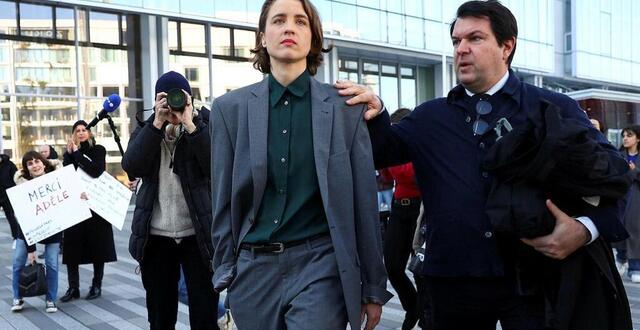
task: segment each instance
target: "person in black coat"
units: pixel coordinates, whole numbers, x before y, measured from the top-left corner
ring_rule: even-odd
[[[133,258],[139,262],[142,280],[145,289],[150,329],[173,329],[177,320],[178,296],[178,285],[181,265],[184,272],[188,295],[190,325],[192,329],[218,329],[216,313],[218,298],[211,281],[213,274],[212,264],[213,248],[211,241],[212,210],[210,184],[210,136],[208,126],[210,112],[206,109],[194,110],[191,101],[191,89],[187,80],[178,73],[171,71],[162,75],[156,83],[155,114],[131,134],[128,146],[122,160],[122,167],[132,177],[141,178],[131,229],[132,233],[129,243],[129,250]],[[167,101],[167,92],[180,88],[185,95],[186,105],[183,109],[170,108]]]
[[[92,217],[65,230],[63,236],[63,263],[67,265],[69,287],[64,296],[60,298],[60,302],[67,302],[80,297],[79,284],[79,264],[93,263],[94,273],[91,287],[85,299],[95,299],[101,295],[101,287],[105,262],[117,261],[111,224],[92,211]],[[75,169],[79,168],[92,177],[97,178],[104,172],[106,151],[104,147],[96,144],[91,132],[87,127],[87,122],[80,120],[73,125],[73,138],[69,142],[63,157],[65,166],[73,163]]]
[[[4,212],[10,226],[12,238],[15,240],[18,236],[18,224],[13,209],[6,193],[6,190],[16,185],[15,184],[13,179],[14,175],[17,171],[15,164],[11,162],[10,157],[4,154],[0,154],[0,206]]]

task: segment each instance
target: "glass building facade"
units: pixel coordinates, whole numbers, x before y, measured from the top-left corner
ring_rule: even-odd
[[[52,144],[62,153],[74,120],[94,118],[106,96],[118,92],[124,102],[112,116],[124,147],[138,120],[151,114],[155,80],[164,72],[172,70],[182,73],[190,81],[195,101],[207,106],[215,98],[229,91],[261,80],[264,76],[253,68],[250,58],[262,1],[258,0],[40,0],[0,0],[0,113],[2,117],[0,148],[17,160],[25,152],[41,144]],[[369,86],[381,96],[390,112],[402,107],[412,108],[427,100],[445,95],[455,84],[449,28],[461,0],[311,0],[320,13],[325,35],[325,46],[332,46],[316,76],[319,81],[331,82],[337,79],[348,79]],[[640,96],[640,42],[631,36],[640,35],[640,21],[630,19],[640,13],[640,4],[630,0],[504,0],[504,4],[511,9],[518,21],[519,35],[513,66],[520,78],[538,86],[569,93],[593,89],[606,92],[580,96],[581,104],[593,114],[598,113],[612,130],[623,124],[618,115],[605,114],[616,100],[605,91]],[[101,121],[93,131],[99,143],[108,148],[108,171],[124,180],[119,152],[106,121]],[[629,110],[633,119],[639,107],[630,105]]]

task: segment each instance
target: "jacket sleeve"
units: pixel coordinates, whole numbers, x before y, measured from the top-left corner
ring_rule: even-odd
[[[225,290],[231,283],[235,276],[235,245],[232,233],[231,202],[234,153],[229,133],[223,115],[215,101],[211,110],[212,123],[210,127],[211,145],[216,145],[211,155],[211,184],[213,220],[211,234],[214,251],[212,264],[214,269],[213,282],[214,289],[218,292]]]
[[[383,262],[381,243],[381,233],[376,205],[377,205],[375,172],[372,160],[372,150],[366,123],[363,118],[364,108],[362,109],[350,153],[352,175],[353,179],[355,207],[354,212],[358,255],[360,260],[362,303],[368,303],[385,304],[393,295],[386,290],[387,274]]]
[[[9,161],[8,160],[9,172],[10,176],[8,177],[14,177],[16,172],[17,172],[17,168],[15,164],[13,162]]]
[[[150,176],[154,168],[150,163],[151,160],[158,159],[157,154],[160,150],[160,144],[163,137],[162,131],[154,126],[151,121],[147,121],[145,125],[141,127],[137,127],[135,131],[131,134],[127,149],[122,159],[121,164],[123,168],[130,176],[138,178]]]
[[[625,203],[624,199],[616,200],[602,199],[598,207],[590,207],[586,208],[584,214],[577,215],[589,217],[596,227],[600,235],[608,242],[614,242],[622,240],[629,236],[623,224],[622,219],[621,205]],[[564,117],[575,119],[585,126],[589,128],[588,134],[590,138],[594,139],[609,155],[610,160],[609,162],[610,166],[626,164],[626,160],[621,156],[620,152],[611,145],[601,132],[593,127],[585,113],[579,106],[577,102],[569,97],[563,96],[566,102],[560,107],[565,110],[563,114]]]
[[[209,126],[209,119],[210,112],[203,109],[198,117],[198,120],[194,123],[197,127],[196,131],[191,134],[185,134],[185,137],[188,143],[189,148],[192,150],[191,154],[194,155],[201,170],[208,178],[210,178],[211,160],[211,146],[214,146],[211,142]]]
[[[91,150],[91,154],[90,156],[86,154],[80,149],[79,149],[69,155],[73,159],[73,163],[83,170],[92,177],[96,178],[100,176],[105,170],[106,163],[105,160],[106,155],[106,151],[104,147],[96,144]]]
[[[398,124],[391,126],[390,118],[388,112],[386,111],[367,122],[367,126],[373,153],[374,164],[376,169],[380,169],[404,163],[410,161],[407,145],[400,136],[398,129],[400,125],[406,125],[405,119]]]

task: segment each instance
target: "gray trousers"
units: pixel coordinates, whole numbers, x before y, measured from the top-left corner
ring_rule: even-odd
[[[227,293],[228,304],[235,323],[239,330],[272,330],[289,329],[322,330],[345,329],[348,321],[345,303],[334,251],[330,237],[328,236],[289,248],[279,254],[255,253],[248,250],[241,250],[237,262],[237,274]]]

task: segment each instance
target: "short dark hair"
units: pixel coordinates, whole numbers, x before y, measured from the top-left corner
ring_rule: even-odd
[[[407,108],[398,108],[394,113],[390,115],[390,120],[392,124],[396,124],[400,122],[403,118],[411,114],[411,110]]]
[[[472,17],[489,19],[492,31],[495,36],[499,46],[501,46],[507,41],[513,38],[517,39],[518,31],[516,19],[509,9],[503,5],[497,0],[493,0],[481,1],[475,0],[463,3],[457,10],[456,17],[452,22],[450,28],[450,36],[452,35],[455,24],[458,18]],[[515,42],[513,49],[507,60],[507,65],[511,65],[516,49]]]
[[[323,52],[327,52],[332,48],[323,49],[323,32],[320,17],[316,8],[309,0],[299,0],[309,20],[312,37],[310,50],[307,56],[307,68],[310,74],[315,76],[317,69],[323,62]],[[266,23],[268,18],[268,14],[271,7],[276,0],[267,0],[263,3],[259,20],[258,30],[256,35],[255,48],[250,50],[254,55],[252,59],[253,67],[265,74],[271,73],[270,58],[266,48],[262,46],[261,33],[265,33]]]
[[[23,156],[22,161],[22,176],[28,180],[34,179],[29,172],[27,166],[27,162],[31,160],[35,160],[36,159],[41,161],[45,167],[45,174],[55,170],[55,167],[37,151],[29,151]]]

